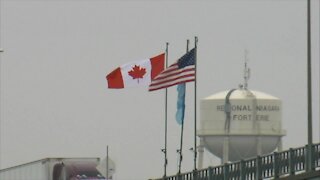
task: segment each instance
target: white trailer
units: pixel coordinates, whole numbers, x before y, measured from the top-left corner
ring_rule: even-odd
[[[47,158],[12,167],[0,170],[0,180],[84,180],[88,179],[93,180],[106,180],[96,168],[99,163],[99,158]]]

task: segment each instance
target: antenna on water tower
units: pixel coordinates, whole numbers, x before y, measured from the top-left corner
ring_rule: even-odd
[[[248,80],[250,77],[250,68],[247,67],[248,57],[248,50],[246,49],[245,48],[244,57],[245,55],[244,59],[245,63],[244,66],[245,64],[244,69],[244,89],[247,89],[248,87]]]

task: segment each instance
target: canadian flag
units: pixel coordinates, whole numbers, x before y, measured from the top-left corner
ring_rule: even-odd
[[[165,54],[163,53],[159,55],[151,58],[125,64],[117,68],[107,75],[106,77],[108,85],[108,88],[119,89],[128,87],[141,86],[148,86],[151,82],[151,80],[155,78],[158,74],[164,70],[164,64]]]

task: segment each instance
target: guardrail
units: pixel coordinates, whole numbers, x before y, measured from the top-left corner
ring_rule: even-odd
[[[318,144],[313,144],[310,146],[306,145],[305,147],[291,148],[287,151],[277,152],[267,155],[259,156],[253,158],[232,163],[227,163],[223,165],[194,171],[161,178],[154,180],[250,180],[271,179],[275,179],[283,177],[293,176],[299,174],[307,172],[313,172],[316,168],[320,167],[320,143]]]

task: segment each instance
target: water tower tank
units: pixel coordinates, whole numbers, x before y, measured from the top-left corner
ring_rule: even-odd
[[[200,129],[198,129],[198,135],[203,146],[213,154],[222,159],[223,164],[230,161],[235,161],[269,153],[280,147],[281,149],[281,138],[285,135],[285,131],[282,130],[281,121],[281,116],[282,108],[280,99],[262,92],[252,91],[245,88],[240,88],[221,92],[210,96],[201,100],[200,109]]]

